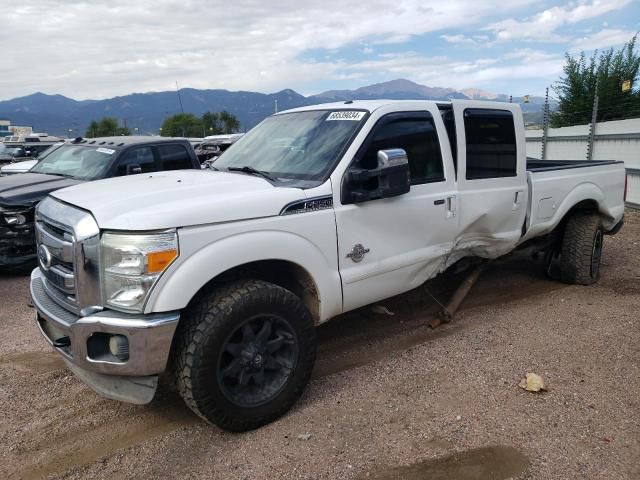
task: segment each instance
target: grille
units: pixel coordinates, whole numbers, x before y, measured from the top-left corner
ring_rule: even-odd
[[[82,315],[82,311],[87,308],[101,307],[102,303],[100,284],[100,231],[95,220],[89,212],[58,201],[51,197],[47,197],[36,207],[35,226],[39,267],[43,275],[43,284],[48,296],[60,306],[77,315]]]
[[[38,248],[38,260],[40,268],[46,280],[45,287],[54,300],[71,310],[76,310],[77,306],[76,295],[76,285],[74,267],[74,239],[71,231],[52,224],[43,219],[37,219],[36,224],[36,236]]]

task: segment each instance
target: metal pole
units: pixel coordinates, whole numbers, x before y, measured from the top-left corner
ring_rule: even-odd
[[[549,89],[547,86],[546,90],[544,107],[543,114],[543,128],[542,149],[541,156],[542,160],[546,160],[547,138],[548,134],[549,114]]]
[[[594,100],[592,115],[591,123],[590,123],[588,139],[587,152],[587,160],[592,160],[595,135],[597,120],[598,105],[599,99],[598,92],[599,80],[599,76],[596,79],[596,84]]]
[[[181,98],[179,86],[178,88],[178,82],[176,79],[176,85],[177,93],[181,110],[181,113],[184,114],[184,110]]]

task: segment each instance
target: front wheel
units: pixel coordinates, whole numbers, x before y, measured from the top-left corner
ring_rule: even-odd
[[[316,346],[315,326],[307,309],[298,297],[291,292],[274,284],[256,280],[244,280],[227,285],[202,296],[187,309],[179,327],[174,360],[174,368],[178,390],[186,403],[193,411],[206,420],[230,431],[244,431],[257,428],[276,419],[288,411],[302,393],[309,380],[315,362]]]
[[[569,218],[565,227],[561,248],[560,259],[560,270],[562,282],[573,284],[589,285],[598,281],[600,277],[600,264],[603,246],[604,235],[600,223],[600,217],[595,214],[576,214]]]

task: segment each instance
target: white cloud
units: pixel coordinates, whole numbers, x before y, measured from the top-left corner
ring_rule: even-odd
[[[406,77],[423,84],[431,86],[443,86],[462,89],[471,85],[475,87],[490,89],[496,84],[505,85],[516,91],[522,88],[517,81],[523,79],[535,79],[542,85],[550,85],[561,73],[565,58],[559,54],[555,55],[528,49],[515,51],[509,58],[482,58],[466,61],[453,60],[445,57],[427,57],[414,53],[381,55],[377,59],[360,62],[344,67],[349,71],[358,72],[364,75],[382,71],[396,77]]]
[[[605,28],[605,29],[587,36],[585,36],[575,39],[570,46],[570,52],[576,52],[593,50],[598,49],[606,49],[617,46],[622,45],[630,40],[635,34],[635,32],[626,30]]]
[[[440,37],[449,43],[458,44],[463,44],[476,45],[477,43],[473,38],[460,34],[450,35],[444,34],[440,36]]]
[[[10,54],[3,55],[0,94],[3,98],[27,94],[37,90],[63,94],[76,98],[100,98],[137,91],[174,89],[176,79],[185,87],[243,89],[271,91],[293,86],[303,89],[310,83],[342,74],[340,61],[326,60],[318,63],[301,59],[307,51],[315,49],[339,49],[350,45],[399,44],[416,35],[465,27],[491,18],[497,12],[530,4],[534,0],[512,0],[506,8],[503,1],[441,0],[401,0],[392,4],[385,0],[371,0],[367,2],[338,0],[281,0],[274,2],[259,0],[241,0],[234,3],[203,0],[112,0],[108,3],[91,0],[22,0],[17,7],[3,9],[0,33],[0,43]]]
[[[556,33],[560,27],[572,25],[582,21],[599,17],[609,12],[620,9],[630,4],[632,0],[594,0],[590,2],[582,0],[578,2],[571,2],[565,6],[555,6],[539,13],[523,21],[517,20],[512,18],[491,24],[487,29],[493,32],[498,40],[509,41],[520,39],[534,40],[544,42],[559,42],[566,41],[568,37],[566,33]]]

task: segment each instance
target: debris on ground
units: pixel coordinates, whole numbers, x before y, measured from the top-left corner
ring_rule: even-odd
[[[296,437],[300,440],[301,440],[305,441],[310,439],[312,435],[311,433],[305,432],[307,433],[300,434]]]
[[[523,378],[519,384],[520,387],[528,391],[532,392],[547,391],[548,389],[542,377],[534,373],[528,372],[530,373],[526,373],[526,378]]]
[[[382,305],[374,305],[371,309],[372,312],[378,314],[390,316],[394,316],[395,314],[386,307]]]

